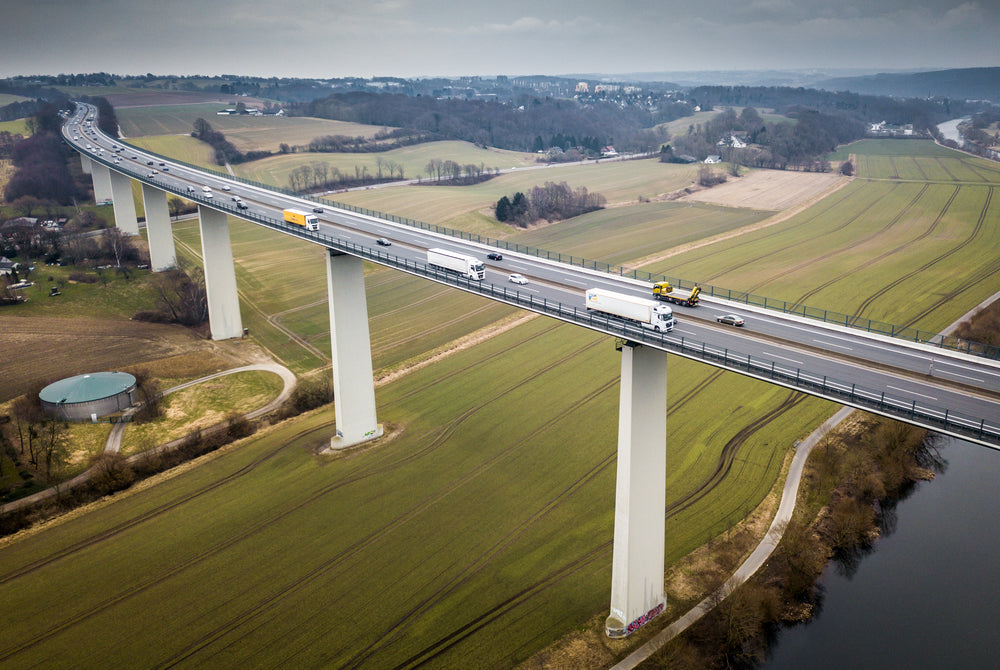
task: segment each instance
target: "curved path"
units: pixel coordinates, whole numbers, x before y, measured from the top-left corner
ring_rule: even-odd
[[[632,670],[706,614],[755,573],[773,553],[783,535],[784,530],[794,511],[799,486],[804,466],[812,450],[821,439],[849,416],[855,409],[844,406],[798,445],[786,478],[778,510],[766,534],[756,548],[725,583],[705,598],[701,602],[644,644],[613,666],[610,670]],[[982,302],[943,330],[942,334],[950,334],[964,321],[968,320],[973,314],[1000,299],[1000,291]]]
[[[178,385],[163,392],[163,396],[213,379],[232,374],[250,371],[268,371],[279,375],[283,381],[283,389],[277,397],[265,405],[243,415],[247,419],[253,419],[272,411],[285,402],[295,388],[296,379],[293,373],[285,367],[275,363],[259,363],[233,368]],[[21,499],[15,500],[0,507],[0,514],[23,508],[56,496],[61,493],[86,483],[91,477],[97,465],[92,467],[69,480]],[[119,453],[122,438],[127,422],[114,424],[106,443],[104,453],[110,454]],[[161,449],[169,448],[181,442],[184,437],[156,448]],[[144,456],[137,454],[130,458]]]
[[[799,444],[794,455],[783,489],[779,508],[766,534],[754,551],[724,584],[650,640],[613,666],[612,670],[630,670],[638,665],[702,617],[754,574],[771,555],[782,537],[784,530],[794,511],[798,489],[804,467],[811,451],[825,435],[856,410],[849,407],[843,407]]]

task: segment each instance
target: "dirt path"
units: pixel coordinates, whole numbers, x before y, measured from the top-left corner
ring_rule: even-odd
[[[701,248],[772,226],[783,222],[802,212],[846,186],[852,179],[845,178],[832,182],[829,188],[809,198],[762,221],[731,231],[675,247],[660,253],[649,255],[622,266],[629,270],[644,267],[692,250]]]
[[[275,399],[264,405],[243,415],[248,420],[256,418],[277,408],[289,397],[296,384],[296,379],[293,373],[284,366],[273,363],[256,363],[215,373],[168,389],[162,395],[166,395],[219,377],[241,372],[261,370],[273,372],[281,377],[284,383],[282,391]],[[21,499],[10,502],[0,507],[0,514],[19,509],[53,497],[85,483],[91,478],[99,466],[96,465],[69,480]],[[125,428],[128,424],[123,422],[114,425],[106,443],[105,453],[111,454],[118,453]]]

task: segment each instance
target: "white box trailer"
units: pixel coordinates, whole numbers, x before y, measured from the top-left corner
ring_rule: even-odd
[[[659,332],[672,332],[675,322],[671,307],[655,301],[596,288],[586,290],[586,297],[585,301],[587,309],[619,317]]]
[[[427,250],[427,264],[433,267],[443,269],[460,274],[474,280],[485,280],[485,264],[477,258],[448,250],[434,248]]]

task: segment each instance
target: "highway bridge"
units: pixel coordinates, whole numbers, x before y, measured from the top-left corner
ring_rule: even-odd
[[[237,337],[242,331],[227,221],[229,215],[326,247],[338,433],[333,446],[352,445],[378,435],[361,261],[366,260],[620,338],[622,372],[617,493],[610,635],[626,635],[662,611],[663,517],[649,510],[663,509],[666,432],[666,352],[990,447],[1000,449],[1000,361],[967,346],[957,349],[872,332],[703,294],[698,307],[675,306],[676,327],[667,334],[586,309],[584,293],[592,287],[650,299],[649,278],[558,253],[514,246],[379,213],[326,203],[206,170],[129,146],[98,131],[94,106],[80,103],[62,126],[65,140],[81,154],[85,169],[93,175],[96,200],[113,200],[116,225],[125,232],[139,233],[130,182],[141,182],[153,270],[161,270],[176,264],[165,193],[174,193],[198,204],[213,339]],[[490,252],[502,253],[502,260],[486,262],[485,280],[473,280],[427,265],[427,249],[448,249],[485,260]],[[282,210],[288,207],[316,213],[320,228],[314,231],[283,221]],[[736,312],[747,321],[742,329],[717,323],[717,316]],[[523,275],[529,282],[522,286],[507,281],[511,272]]]

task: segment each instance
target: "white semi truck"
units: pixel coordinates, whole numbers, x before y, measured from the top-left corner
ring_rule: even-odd
[[[485,280],[485,266],[483,262],[474,257],[442,249],[427,249],[427,265],[460,274],[472,280]]]
[[[672,308],[667,305],[651,300],[613,292],[597,288],[591,288],[586,291],[586,297],[585,301],[587,309],[619,317],[625,320],[637,323],[644,327],[659,332],[669,332],[673,330],[675,323]]]

